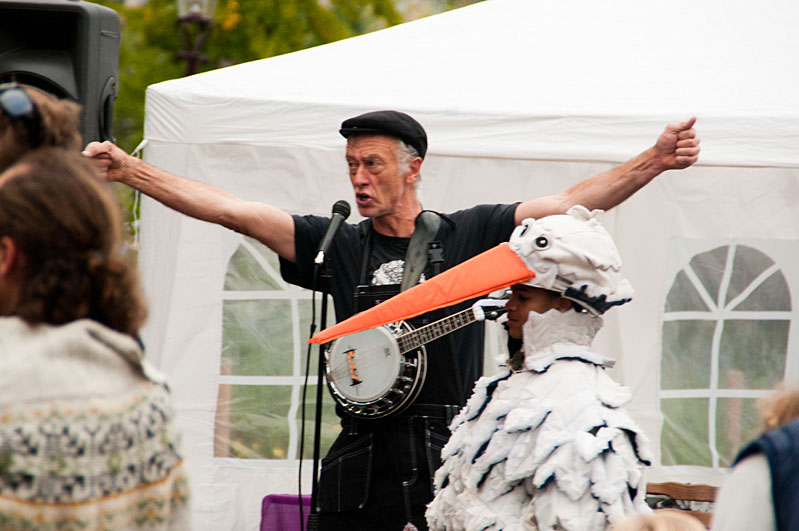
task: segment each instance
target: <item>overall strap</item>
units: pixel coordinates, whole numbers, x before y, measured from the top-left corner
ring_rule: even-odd
[[[373,242],[373,229],[371,224],[371,220],[368,221],[365,233],[362,237],[361,254],[361,265],[358,284],[361,285],[367,285],[366,279],[370,255]]]
[[[406,252],[402,283],[399,291],[404,291],[418,283],[420,278],[428,263],[428,253],[430,245],[438,231],[441,221],[440,215],[432,211],[425,210],[418,215],[415,221],[415,229],[411,238]]]

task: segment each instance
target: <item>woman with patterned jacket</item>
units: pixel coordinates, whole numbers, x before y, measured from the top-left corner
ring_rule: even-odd
[[[0,439],[0,529],[189,529],[188,486],[169,395],[163,377],[146,364],[136,334],[146,315],[135,273],[120,255],[121,217],[111,192],[77,151],[43,147],[28,153],[0,175]]]

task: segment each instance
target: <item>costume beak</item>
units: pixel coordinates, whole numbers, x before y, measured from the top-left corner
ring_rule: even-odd
[[[309,343],[323,344],[343,336],[414,317],[424,313],[487,294],[502,288],[532,279],[536,274],[527,268],[523,262],[507,243],[503,243],[498,246],[482,253],[407,290],[396,295],[374,307],[353,316],[318,333],[309,339]]]

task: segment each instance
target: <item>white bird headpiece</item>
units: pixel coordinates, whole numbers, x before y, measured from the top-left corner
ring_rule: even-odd
[[[594,315],[600,315],[613,306],[631,301],[633,290],[629,282],[621,276],[621,259],[613,239],[596,218],[603,210],[590,211],[581,205],[569,209],[566,214],[549,216],[537,220],[529,218],[515,229],[509,241],[510,248],[518,255],[529,269],[535,272],[535,276],[524,284],[557,292],[578,304]]]

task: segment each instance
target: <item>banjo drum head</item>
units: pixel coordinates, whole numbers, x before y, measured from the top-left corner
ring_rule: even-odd
[[[394,386],[400,371],[401,354],[393,333],[388,327],[381,327],[370,329],[337,339],[331,346],[327,353],[328,359],[328,380],[344,398],[355,404],[370,404],[384,395]]]

